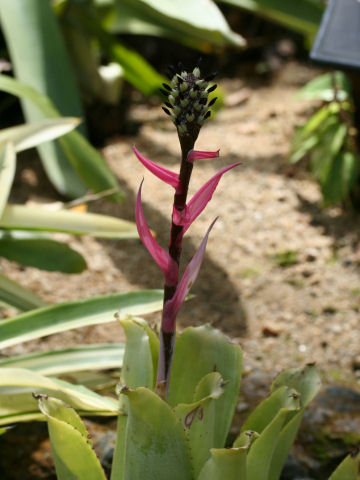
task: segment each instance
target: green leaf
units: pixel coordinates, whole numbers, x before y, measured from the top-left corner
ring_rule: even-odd
[[[87,31],[88,36],[96,38],[109,60],[120,64],[124,72],[124,77],[145,95],[158,94],[158,90],[161,85],[166,79],[155,70],[143,57],[133,50],[125,46],[113,35],[108,33],[102,26],[96,9],[92,10],[88,5],[85,10],[83,5],[77,5],[73,4],[66,14],[65,19],[69,28],[80,28]]]
[[[0,228],[7,229],[11,229],[54,232],[61,232],[78,235],[89,235],[104,238],[114,238],[121,239],[138,238],[137,229],[135,223],[109,216],[91,213],[81,213],[69,210],[51,210],[41,207],[30,207],[19,205],[7,205],[4,209],[2,217],[0,219]]]
[[[194,402],[190,404],[179,404],[175,406],[174,411],[179,418],[183,427],[190,446],[192,463],[194,472],[196,478],[204,464],[210,457],[210,449],[217,443],[216,432],[216,423],[215,419],[216,411],[215,406],[217,401],[223,394],[226,385],[218,372],[212,372],[205,376],[199,383],[194,396]]]
[[[323,13],[323,8],[320,4],[310,0],[298,0],[295,2],[289,2],[286,0],[217,0],[224,3],[239,7],[250,11],[256,14],[272,20],[288,28],[299,32],[313,39],[318,29]]]
[[[263,429],[258,439],[256,439],[249,452],[247,459],[247,475],[250,479],[263,480],[268,480],[275,478],[270,475],[272,463],[277,461],[276,455],[277,451],[277,443],[282,430],[286,424],[300,408],[299,396],[295,390],[285,387],[272,395],[281,396],[281,400],[277,414],[271,420],[270,416],[268,425]],[[250,424],[246,422],[248,426]]]
[[[130,388],[135,388],[140,386],[144,386],[152,388],[155,386],[158,360],[159,342],[158,338],[145,321],[139,318],[132,319],[127,318],[120,321],[126,336],[126,343],[124,359],[121,375],[121,383]],[[126,396],[120,396],[120,402],[119,409],[122,414],[119,417],[117,428],[117,435],[112,472],[110,477],[114,480],[122,479],[124,474],[124,459],[126,444],[126,432],[128,405]]]
[[[340,464],[332,474],[329,478],[329,480],[359,480],[360,464],[360,452],[356,452],[358,453],[348,455]]]
[[[32,292],[30,290],[26,289],[16,282],[13,281],[0,273],[0,300],[8,304],[13,306],[22,311],[30,310],[45,306],[46,302],[44,301]]]
[[[156,369],[154,372],[154,367],[149,335],[147,326],[145,321],[135,321],[131,319],[124,319],[120,321],[126,336],[126,343],[124,359],[121,377],[121,383],[132,389],[142,386],[153,389],[155,382]],[[157,351],[159,342],[154,333],[155,332],[151,332],[157,344]]]
[[[200,49],[205,49],[204,45],[212,45],[220,47],[230,44],[239,47],[245,46],[245,39],[231,30],[220,10],[211,0],[204,0],[200,2],[194,2],[190,0],[184,0],[180,3],[163,0],[125,0],[115,3],[115,15],[112,9],[110,14],[105,21],[108,28],[112,31],[127,33],[155,35],[165,36]],[[99,5],[104,2],[96,0]]]
[[[122,366],[125,346],[121,343],[115,343],[111,344],[102,344],[78,346],[73,348],[54,350],[39,353],[35,353],[7,358],[0,359],[0,368],[19,368],[28,369],[46,376],[61,375],[75,372],[91,370],[104,370],[117,368],[118,369]]]
[[[25,4],[20,0],[10,1],[0,0],[0,15],[3,30],[16,76],[21,81],[37,90],[42,94],[50,97],[62,115],[84,117],[77,88],[76,82],[59,26],[53,13],[49,2],[39,2],[35,0],[28,0]],[[84,186],[72,169],[67,159],[56,144],[47,144],[38,148],[45,169],[52,182],[60,192],[73,197],[82,196],[85,192]],[[36,106],[30,103],[27,98],[23,103],[24,112],[28,121],[36,121],[44,118],[44,112],[40,112]],[[30,56],[29,51],[33,52]]]
[[[223,447],[228,433],[238,398],[241,378],[242,352],[239,346],[231,344],[221,332],[207,325],[203,326],[186,328],[176,341],[173,361],[168,400],[170,405],[174,406],[180,403],[192,403],[194,399],[193,395],[200,380],[207,374],[215,371],[220,373],[227,385],[224,393],[217,401],[215,405],[215,437],[214,447]]]
[[[15,261],[23,265],[34,267],[45,270],[52,271],[57,271],[65,273],[79,273],[86,269],[86,263],[82,255],[71,248],[67,245],[51,239],[37,238],[39,239],[29,238],[30,239],[12,237],[11,232],[6,235],[2,235],[0,230],[0,257],[7,258],[8,260]]]
[[[79,132],[73,131],[60,138],[59,142],[65,152],[68,156],[68,160],[78,175],[88,187],[92,188],[95,192],[99,192],[114,188],[119,189],[118,182],[106,164],[101,156]],[[0,75],[0,90],[30,101],[47,117],[60,117],[59,111],[55,107],[49,98],[43,95],[24,83],[23,83],[4,75]],[[49,168],[54,168],[52,174],[57,177],[58,187],[60,191],[69,191],[71,184],[65,184],[66,179],[58,169],[58,167],[55,163]],[[81,196],[85,193],[83,188],[79,191],[75,188],[70,196]],[[120,192],[111,197],[116,200],[121,200],[124,195]],[[68,174],[73,176],[73,172]]]
[[[211,449],[211,457],[205,464],[196,480],[198,480],[245,480],[248,478],[246,472],[246,463],[247,453],[252,441],[252,435],[248,434],[248,440],[243,446],[235,448]]]
[[[318,76],[306,84],[297,94],[297,98],[313,99],[317,99],[329,102],[335,100],[335,92],[334,87],[336,84],[336,100],[343,101],[349,98],[351,94],[351,88],[349,80],[343,72],[335,71],[334,72],[328,73]]]
[[[60,480],[106,480],[106,476],[96,455],[92,447],[92,443],[88,436],[86,429],[77,413],[58,399],[40,396],[39,401],[39,408],[46,417],[47,421],[57,477]]]
[[[15,147],[16,152],[18,152],[35,147],[42,143],[59,137],[73,130],[81,121],[80,119],[73,117],[62,117],[58,118],[49,118],[31,123],[8,128],[0,130],[0,144],[6,142],[11,142]]]
[[[135,390],[123,389],[122,393],[128,397],[129,415],[127,423],[125,461],[123,480],[168,480],[170,473],[172,480],[193,480],[193,475],[190,458],[190,454],[182,425],[169,405],[153,392],[141,386]]]
[[[288,386],[288,388],[293,388],[300,394],[301,404],[301,410],[290,420],[282,431],[279,437],[274,455],[268,480],[278,480],[279,476],[296,436],[302,417],[307,406],[313,399],[320,389],[321,383],[317,370],[312,363],[302,368],[289,370],[279,375],[274,381],[270,390],[273,392],[282,386]]]
[[[153,290],[144,290],[132,292],[95,297],[83,300],[69,302],[42,308],[0,322],[0,349],[26,341],[52,334],[80,327],[105,323],[114,321],[114,313],[118,312],[119,318],[124,318],[129,315],[141,315],[162,309],[163,291]]]
[[[347,199],[352,188],[356,184],[359,174],[359,159],[353,152],[340,152],[333,160],[330,166],[327,176],[322,181],[321,186],[325,205],[337,204]]]
[[[10,192],[14,178],[15,174],[16,166],[16,157],[14,145],[12,143],[8,143],[4,146],[0,146],[0,219],[2,215],[5,207],[7,203]]]
[[[26,421],[30,419],[43,419],[43,417],[37,410],[36,401],[32,394],[41,394],[55,396],[83,413],[87,415],[117,415],[118,410],[117,403],[114,399],[101,396],[82,386],[73,384],[54,378],[51,379],[26,369],[16,368],[0,368],[0,425],[4,425],[12,423],[16,421]]]
[[[304,368],[289,370],[279,375],[274,381],[271,388],[271,395],[254,410],[248,418],[242,428],[242,432],[253,430],[261,435],[251,447],[248,458],[248,473],[250,479],[255,478],[259,480],[278,480],[282,468],[294,440],[305,409],[309,402],[314,398],[320,387],[320,380],[314,365],[308,365]]]

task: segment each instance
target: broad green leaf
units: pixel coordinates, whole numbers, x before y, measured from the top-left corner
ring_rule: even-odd
[[[282,469],[296,436],[302,417],[307,406],[313,399],[320,389],[321,383],[318,373],[314,365],[310,364],[302,368],[289,370],[279,375],[272,384],[271,391],[274,392],[279,388],[286,386],[290,388],[294,388],[300,395],[301,405],[301,409],[287,424],[280,434],[276,447],[269,475],[268,480],[278,480]]]
[[[281,396],[276,415],[272,419],[272,409],[269,407],[269,422],[262,431],[254,430],[261,434],[255,441],[251,448],[247,457],[247,475],[249,479],[264,480],[270,480],[270,474],[272,463],[277,461],[276,457],[278,440],[282,430],[300,408],[300,398],[297,392],[293,389],[284,387],[273,394],[273,396]],[[266,414],[268,405],[262,407],[263,413]],[[251,422],[247,422],[243,428],[247,430]],[[255,427],[258,422],[254,422]],[[259,406],[257,410],[262,409]]]
[[[245,9],[270,19],[288,28],[299,32],[313,39],[318,29],[322,16],[323,8],[320,4],[310,0],[298,0],[295,2],[290,2],[287,0],[218,0],[218,1]]]
[[[82,255],[65,244],[52,239],[48,239],[40,238],[36,239],[32,238],[24,238],[20,239],[12,236],[11,231],[6,235],[2,235],[0,230],[0,257],[6,258],[24,265],[50,271],[57,271],[65,273],[79,273],[86,269],[86,263]]]
[[[122,366],[125,346],[121,343],[115,343],[113,344],[107,344],[85,345],[72,348],[55,350],[18,356],[14,356],[0,359],[0,368],[21,368],[30,370],[46,376],[61,375],[79,371],[96,370],[118,369]]]
[[[42,396],[39,399],[39,407],[42,413],[46,416],[52,449],[56,470],[58,480],[106,480],[106,476],[96,455],[92,447],[92,443],[88,436],[86,429],[77,413],[58,399]]]
[[[30,310],[45,306],[46,302],[29,290],[23,287],[19,284],[11,280],[4,275],[0,274],[0,300],[8,304],[13,306],[22,311]]]
[[[325,106],[319,109],[306,123],[303,127],[302,130],[302,135],[305,136],[315,131],[322,126],[324,121],[332,114],[331,110],[328,105],[325,105]]]
[[[303,138],[302,132],[295,132],[293,151],[288,161],[293,164],[299,161],[318,144],[319,140],[318,135],[313,135],[307,138]]]
[[[51,210],[41,207],[31,207],[19,205],[7,205],[4,209],[2,217],[0,219],[0,228],[6,229],[31,230],[36,231],[38,230],[50,232],[61,232],[78,235],[89,235],[104,238],[115,238],[119,239],[138,238],[137,229],[135,223],[109,216],[91,213],[81,213],[69,210]]]
[[[325,205],[337,204],[347,199],[352,188],[357,182],[359,175],[359,157],[350,151],[348,152],[340,152],[333,160],[331,164],[326,178],[322,179],[321,186]]]
[[[100,43],[101,47],[106,54],[109,60],[120,64],[124,72],[124,77],[145,95],[149,95],[158,94],[158,90],[161,85],[166,79],[161,75],[140,55],[135,51],[122,44],[114,35],[110,34],[103,28],[99,19],[98,12],[87,5],[86,9],[83,5],[78,5],[72,4],[70,10],[69,8],[63,18],[68,28],[73,29],[81,29],[87,31],[89,37],[93,36]]]
[[[62,117],[58,118],[49,118],[27,124],[12,127],[0,130],[0,144],[6,142],[10,142],[14,145],[16,152],[18,152],[35,147],[42,143],[59,137],[73,130],[81,121],[80,119],[72,117]]]
[[[313,99],[317,99],[329,102],[335,100],[335,91],[334,87],[336,84],[336,96],[337,100],[342,101],[348,99],[351,93],[351,89],[349,80],[343,72],[337,71],[324,74],[315,78],[306,84],[297,94],[297,98]]]
[[[9,3],[5,0],[0,0],[0,15],[2,27],[16,76],[19,80],[32,87],[42,94],[51,98],[59,111],[64,115],[83,117],[83,113],[75,78],[66,50],[63,38],[58,24],[51,8],[50,2],[40,2],[36,0],[27,0],[24,4],[23,0],[13,0]],[[63,154],[59,146],[53,143],[40,146],[39,151],[45,169],[52,182],[60,192],[73,197],[79,197],[85,193],[84,186],[72,169],[67,158]],[[45,115],[34,104],[22,99],[23,108],[27,120],[31,122],[43,119]]]
[[[125,318],[129,315],[141,315],[161,310],[163,298],[163,291],[153,290],[145,290],[126,293],[102,296],[45,307],[0,322],[0,349],[26,341],[52,334],[80,327],[111,322],[115,320],[114,313],[118,312],[119,318]]]
[[[239,438],[237,442],[238,444],[232,448],[222,449],[211,449],[211,458],[206,463],[197,478],[197,480],[225,480],[245,480],[248,478],[246,472],[246,460],[248,451],[254,439],[259,436],[254,432],[244,432]]]
[[[128,415],[120,411],[118,416],[117,423],[117,431],[116,442],[114,450],[111,474],[110,480],[123,480],[124,476],[124,469],[125,467],[124,462],[125,458],[126,438],[126,432]]]
[[[360,161],[359,156],[350,151],[342,153],[342,172],[343,194],[343,198],[346,198],[349,194],[353,186],[357,183],[359,176],[360,165]]]
[[[293,405],[293,398],[299,396],[295,389],[291,389],[287,386],[282,386],[276,390],[267,398],[261,402],[249,416],[240,430],[243,432],[251,430],[258,432],[260,434],[271,422],[278,414],[281,409],[286,407],[288,404]]]
[[[202,2],[194,2],[190,0],[185,0],[180,3],[166,0],[125,0],[115,3],[116,13],[114,17],[112,10],[106,21],[107,27],[112,31],[128,33],[157,35],[166,36],[201,49],[206,45],[225,46],[229,44],[239,47],[245,46],[245,39],[231,30],[220,10],[211,0],[202,0]],[[104,4],[101,0],[96,0],[99,5]]]
[[[85,414],[94,415],[117,415],[117,403],[114,399],[101,396],[82,386],[73,384],[54,378],[52,379],[26,369],[16,368],[5,368],[0,368],[0,424],[5,425],[14,422],[15,419],[22,421],[33,418],[39,419],[43,419],[42,415],[38,415],[36,401],[32,394],[41,394],[55,396]]]
[[[131,319],[124,319],[120,321],[126,336],[126,344],[122,371],[121,374],[121,383],[132,389],[142,386],[153,389],[154,385],[154,368],[149,337],[145,326],[138,322]]]
[[[127,319],[119,320],[125,332],[126,338],[125,354],[121,374],[121,384],[125,385],[129,388],[135,388],[141,386],[152,388],[155,386],[158,359],[159,341],[157,337],[144,320],[139,319]],[[113,462],[112,479],[118,480],[123,478],[124,466],[124,459],[126,444],[126,432],[128,405],[127,398],[121,394],[119,409],[122,414],[119,418],[117,428],[117,436]]]
[[[194,393],[199,382],[207,374],[213,372],[219,372],[227,385],[224,393],[217,401],[215,406],[216,414],[215,442],[214,447],[219,448],[223,447],[228,433],[238,398],[241,378],[242,352],[239,346],[229,343],[228,339],[219,331],[206,325],[204,326],[187,328],[179,337],[176,342],[173,361],[168,400],[170,405],[174,406],[180,403],[192,403],[194,399]]]
[[[118,183],[111,171],[107,166],[102,157],[79,132],[73,131],[60,138],[59,142],[65,152],[68,156],[68,160],[78,175],[85,184],[96,192],[100,192],[106,190],[114,188],[119,189]],[[60,113],[49,98],[36,91],[30,86],[4,75],[0,75],[0,90],[30,101],[47,117],[59,117]],[[60,190],[69,190],[70,186],[64,185],[65,179],[61,177],[61,172],[56,171],[54,166],[54,175],[57,176]],[[121,191],[111,197],[120,201],[123,197]],[[85,193],[83,187],[82,190],[77,196],[81,196]],[[5,0],[0,0],[0,4]],[[68,174],[73,176],[73,172]],[[72,197],[77,192],[74,191]]]
[[[360,476],[360,452],[356,452],[358,453],[348,455],[340,464],[332,474],[329,478],[329,480],[359,480]]]
[[[318,392],[321,386],[321,380],[314,364],[307,364],[306,366],[299,368],[295,368],[284,371],[276,377],[271,386],[271,393],[284,386],[295,389],[301,396],[301,406],[304,407],[312,401]]]
[[[320,387],[320,380],[314,365],[308,365],[304,368],[289,370],[279,375],[274,381],[271,388],[271,395],[259,405],[250,415],[243,426],[242,431],[254,430],[260,434],[260,438],[255,442],[249,453],[249,471],[253,472],[254,477],[249,476],[250,479],[255,478],[261,480],[278,480],[282,468],[294,440],[305,409],[309,402],[314,398]],[[256,456],[264,460],[261,466]]]
[[[7,429],[5,428],[0,428],[0,435],[2,435],[6,433]]]
[[[216,436],[216,421],[215,417],[216,413],[215,404],[222,395],[226,386],[221,376],[218,372],[212,372],[205,376],[199,383],[194,396],[194,402],[190,404],[179,404],[175,406],[174,410],[184,428],[186,437],[188,439],[191,452],[191,460],[196,478],[204,464],[210,458],[210,449],[219,442]]]
[[[172,480],[193,480],[193,475],[188,446],[183,428],[179,420],[169,405],[153,392],[140,386],[135,390],[123,389],[122,393],[127,396],[129,408],[129,415],[127,423],[126,444],[123,480],[168,480],[170,474]]]
[[[12,143],[8,143],[5,145],[0,145],[0,219],[7,203],[10,192],[15,174],[16,166],[16,155],[14,146]]]

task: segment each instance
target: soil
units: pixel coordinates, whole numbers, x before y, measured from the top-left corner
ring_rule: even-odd
[[[260,370],[272,378],[280,370],[316,361],[325,382],[348,383],[359,389],[360,373],[360,331],[359,327],[360,287],[359,214],[342,211],[339,207],[323,209],[318,185],[311,179],[304,165],[290,166],[288,160],[294,128],[305,121],[314,110],[317,103],[294,99],[298,88],[320,72],[307,65],[289,61],[270,81],[246,76],[218,81],[228,95],[228,104],[201,131],[197,145],[198,150],[220,150],[220,159],[197,161],[192,178],[191,193],[195,192],[203,183],[225,165],[239,161],[243,164],[224,175],[210,204],[190,229],[184,242],[183,265],[191,258],[213,218],[219,217],[211,233],[201,273],[192,291],[196,296],[184,305],[178,317],[179,327],[209,322],[243,346],[245,374]],[[116,173],[127,196],[125,204],[118,205],[103,201],[89,205],[91,211],[133,220],[136,194],[141,180],[145,178],[142,194],[144,209],[149,226],[157,232],[157,240],[163,247],[167,245],[173,192],[144,169],[132,152],[133,143],[147,157],[170,169],[177,170],[179,158],[178,140],[172,124],[157,105],[137,102],[129,110],[129,121],[139,123],[138,135],[112,138],[102,151],[111,169]],[[140,241],[116,241],[60,235],[61,239],[83,254],[89,270],[77,275],[42,272],[1,259],[1,272],[31,289],[49,302],[58,302],[115,292],[161,287],[163,281],[161,273]],[[3,354],[15,354],[88,343],[121,341],[123,337],[120,327],[114,322],[106,326],[89,327],[53,336],[7,349]],[[48,203],[55,200],[53,191],[39,173],[38,161],[28,156],[20,167],[11,201]],[[2,309],[3,316],[10,316],[14,311]],[[159,314],[148,317],[150,321],[159,321]]]

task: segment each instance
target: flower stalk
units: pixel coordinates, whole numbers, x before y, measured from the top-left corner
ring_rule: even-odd
[[[181,148],[181,162],[179,174],[162,167],[142,156],[134,146],[134,153],[144,166],[156,176],[175,189],[171,227],[168,251],[159,246],[153,237],[146,223],[141,204],[142,183],[139,189],[136,205],[136,221],[140,238],[164,274],[164,303],[160,333],[160,345],[157,378],[157,390],[159,394],[165,397],[169,386],[171,365],[175,345],[176,325],[176,317],[179,310],[197,277],[202,263],[209,234],[216,220],[212,223],[194,256],[186,268],[179,282],[179,272],[183,237],[188,228],[203,210],[211,199],[214,192],[223,174],[240,163],[236,163],[222,169],[203,185],[187,204],[188,189],[195,160],[200,159],[217,157],[220,152],[196,151],[195,144],[201,128],[205,121],[210,115],[208,108],[214,104],[217,99],[208,100],[208,94],[215,89],[216,85],[209,87],[209,83],[215,75],[202,79],[198,66],[190,73],[184,71],[180,64],[180,74],[172,67],[171,85],[163,84],[161,91],[166,97],[164,112],[169,115],[176,126]]]

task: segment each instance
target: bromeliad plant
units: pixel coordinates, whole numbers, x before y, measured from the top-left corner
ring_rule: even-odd
[[[284,372],[275,379],[271,388],[271,395],[254,410],[242,427],[236,440],[229,446],[227,439],[240,388],[242,356],[240,347],[229,342],[219,331],[207,326],[186,328],[176,339],[176,316],[199,272],[212,223],[198,249],[179,281],[179,268],[183,235],[209,202],[223,174],[239,164],[233,164],[219,171],[187,203],[187,193],[195,159],[216,157],[219,153],[198,151],[194,148],[201,126],[209,115],[207,96],[212,88],[207,85],[212,78],[201,79],[198,66],[192,73],[174,72],[170,85],[164,85],[167,98],[165,112],[170,115],[176,126],[182,151],[180,174],[170,171],[145,158],[134,148],[137,157],[150,171],[175,189],[169,248],[167,252],[156,243],[145,220],[141,202],[141,184],[136,203],[136,221],[141,239],[163,272],[165,279],[163,311],[159,338],[142,319],[121,318],[127,341],[124,355],[119,392],[118,428],[110,480],[164,480],[170,477],[175,480],[277,480],[296,434],[305,408],[319,390],[320,382],[314,364]],[[47,419],[57,473],[59,480],[104,480],[106,476],[93,450],[85,428],[76,412],[57,398],[53,398],[55,387],[49,384],[50,397],[43,394],[46,387],[35,392],[41,413]],[[334,480],[356,480],[360,459],[360,454],[347,457],[330,478]],[[80,390],[79,399],[74,406],[80,411],[85,403]],[[62,399],[66,398],[68,390],[62,390]]]

